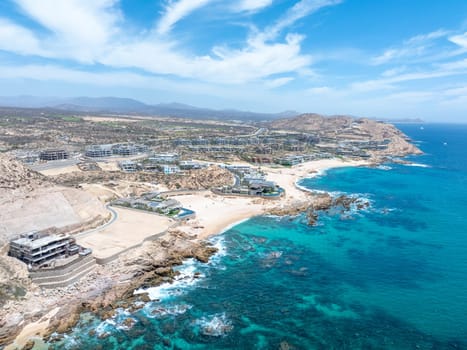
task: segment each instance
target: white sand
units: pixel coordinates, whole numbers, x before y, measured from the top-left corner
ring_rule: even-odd
[[[227,227],[240,221],[263,214],[273,207],[284,205],[289,205],[296,201],[305,201],[309,195],[295,186],[296,181],[317,172],[322,172],[328,169],[337,167],[356,166],[366,165],[368,163],[361,161],[345,161],[338,159],[326,159],[324,160],[311,161],[289,168],[282,167],[278,168],[262,167],[261,169],[267,173],[267,179],[274,181],[286,191],[285,196],[279,200],[270,200],[266,199],[216,195],[208,191],[188,195],[178,196],[175,198],[181,202],[183,206],[196,212],[196,220],[189,221],[186,225],[180,227],[180,229],[188,233],[195,234],[200,238],[205,238],[220,233]]]
[[[195,233],[200,238],[205,238],[217,234],[227,227],[239,221],[264,213],[267,208],[273,203],[267,205],[261,204],[264,200],[253,199],[241,197],[227,196],[222,196],[216,195],[209,191],[190,195],[177,196],[176,199],[180,201],[184,207],[196,211],[196,220],[190,220],[188,224],[178,228],[191,234]]]
[[[359,166],[368,165],[368,162],[362,161],[345,161],[335,158],[333,159],[327,159],[312,161],[300,164],[290,168],[273,168],[263,167],[262,170],[266,172],[268,180],[273,181],[286,190],[286,199],[291,199],[302,200],[306,199],[306,192],[305,192],[296,187],[296,182],[301,179],[317,173],[322,173],[329,169],[333,168],[353,166]]]

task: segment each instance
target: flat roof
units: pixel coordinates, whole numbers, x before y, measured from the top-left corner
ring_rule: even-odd
[[[12,241],[10,242],[25,247],[27,247],[32,250],[45,246],[51,243],[63,240],[68,238],[71,236],[69,236],[48,235],[40,238],[34,239],[26,238],[20,238]]]

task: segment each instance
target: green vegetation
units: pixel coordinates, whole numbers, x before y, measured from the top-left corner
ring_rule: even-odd
[[[68,122],[81,122],[85,121],[81,118],[76,116],[66,115],[64,116],[60,116],[60,120],[61,119]]]

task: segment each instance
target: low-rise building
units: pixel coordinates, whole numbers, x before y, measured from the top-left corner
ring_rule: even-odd
[[[148,158],[149,161],[155,163],[171,163],[171,164],[175,163],[179,161],[179,155],[176,153],[161,153],[159,154],[155,154]]]
[[[205,168],[207,165],[202,163],[191,161],[181,161],[179,164],[180,169],[184,170],[199,169]]]
[[[120,167],[122,171],[132,173],[132,172],[136,172],[138,170],[138,166],[137,163],[130,160],[126,160],[119,162],[119,167]]]
[[[148,147],[146,145],[129,143],[120,143],[118,144],[112,144],[92,145],[86,148],[85,155],[92,158],[100,158],[114,156],[130,156],[139,154],[144,153],[148,151]]]
[[[95,158],[99,158],[108,157],[112,156],[112,146],[111,144],[108,144],[104,145],[94,145],[90,146],[86,149],[85,154],[88,157]]]
[[[134,144],[117,144],[112,146],[112,154],[117,155],[123,156],[127,156],[136,155],[142,153],[147,152],[148,148],[148,147],[144,145]]]

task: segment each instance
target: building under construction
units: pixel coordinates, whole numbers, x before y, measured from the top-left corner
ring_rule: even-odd
[[[40,160],[48,161],[69,159],[69,152],[65,150],[61,149],[48,149],[40,152],[39,157]]]
[[[43,233],[36,231],[21,234],[19,238],[12,240],[10,243],[9,255],[17,258],[32,267],[37,267],[48,266],[54,259],[59,258],[66,257],[80,253],[81,247],[77,245],[75,239],[66,235],[59,235]]]

